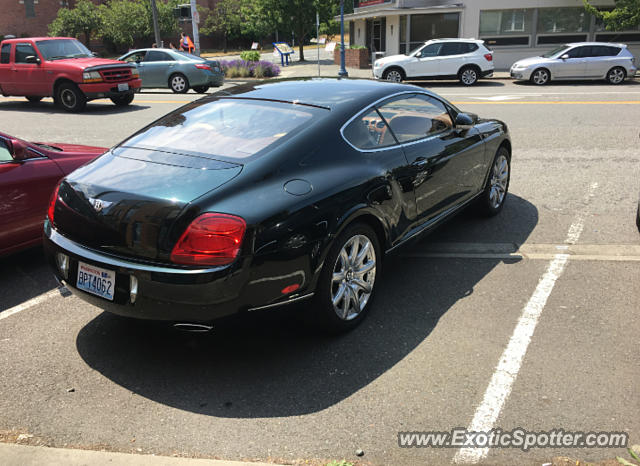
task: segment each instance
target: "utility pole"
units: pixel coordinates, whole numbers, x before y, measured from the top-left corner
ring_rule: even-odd
[[[158,14],[156,4],[156,0],[151,0],[152,16],[153,20],[154,32],[155,42],[158,49],[163,47],[158,21]]]
[[[193,40],[195,48],[195,55],[200,55],[200,45],[198,27],[199,15],[197,11],[196,4],[196,0],[190,0],[191,12],[191,19],[193,34]]]
[[[317,31],[316,37],[317,43],[316,41],[317,51],[318,71],[318,77],[322,76],[321,75],[320,66],[320,47],[319,26],[319,14],[320,13],[316,12],[316,33]]]
[[[344,32],[344,0],[340,0],[340,22],[341,36],[340,65],[340,69],[338,73],[338,77],[348,77],[348,73],[345,68],[345,55]]]

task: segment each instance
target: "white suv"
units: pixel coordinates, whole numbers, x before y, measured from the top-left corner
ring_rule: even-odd
[[[405,80],[430,79],[458,79],[463,85],[473,85],[482,77],[491,77],[494,70],[493,56],[491,51],[487,49],[482,40],[468,39],[435,39],[426,42],[406,55],[393,55],[375,61],[373,71],[375,78],[398,82]]]

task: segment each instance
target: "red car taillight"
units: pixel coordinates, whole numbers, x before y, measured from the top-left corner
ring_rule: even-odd
[[[493,57],[491,53],[486,53],[488,54],[484,54],[484,58],[488,61],[492,61],[493,59]]]
[[[55,188],[50,199],[48,208],[47,212],[47,216],[52,226],[54,223],[54,214],[56,202],[58,198],[58,194],[60,186],[60,184],[58,184]]]
[[[234,261],[239,252],[246,228],[246,223],[242,218],[227,214],[207,213],[198,217],[189,225],[176,244],[171,254],[171,261],[178,264],[189,265],[226,265]]]
[[[194,66],[199,69],[207,70],[211,70],[210,66],[205,64],[195,64]]]

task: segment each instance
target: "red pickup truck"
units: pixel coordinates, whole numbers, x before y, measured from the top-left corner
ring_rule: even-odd
[[[38,102],[44,97],[53,97],[55,102],[67,111],[76,112],[83,110],[87,101],[100,98],[110,98],[117,106],[124,106],[133,102],[134,94],[142,87],[137,68],[133,65],[121,61],[97,58],[80,42],[74,38],[58,37],[6,39],[0,43],[0,92],[5,96],[24,96],[31,102]]]

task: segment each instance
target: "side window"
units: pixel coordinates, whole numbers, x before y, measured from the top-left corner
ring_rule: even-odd
[[[170,55],[165,52],[159,51],[152,50],[148,51],[146,55],[145,62],[164,61],[173,61],[173,59]]]
[[[31,44],[17,44],[15,51],[15,63],[26,63],[26,58],[29,56],[37,56],[35,50]]]
[[[449,42],[444,43],[440,51],[439,56],[447,56],[458,55],[462,53],[466,53],[466,45],[461,43]],[[464,52],[462,49],[464,46]]]
[[[434,43],[436,44],[431,44],[423,48],[418,56],[419,58],[423,58],[432,57],[438,56],[443,44],[441,43]]]
[[[475,51],[479,49],[479,48],[478,44],[474,43],[467,43],[467,53],[470,53]]]
[[[577,47],[570,50],[566,53],[569,57],[570,58],[582,58],[589,55],[589,51],[587,47],[583,46],[579,47]]]
[[[5,141],[1,139],[0,140],[0,163],[4,162],[13,161],[13,158],[11,154]]]
[[[602,49],[600,56],[616,56],[620,53],[621,49],[617,47],[609,46],[600,46],[597,48]]]
[[[133,53],[126,57],[124,59],[125,62],[132,63],[144,60],[146,52],[142,51],[143,52],[137,52]]]
[[[385,121],[375,109],[371,109],[355,118],[344,130],[344,137],[354,146],[363,150],[368,150],[387,147],[397,143],[389,130]]]
[[[451,129],[453,125],[450,115],[443,103],[427,95],[417,94],[396,99],[383,105],[378,109],[388,122],[390,128],[397,140],[402,143],[420,139]]]
[[[4,44],[1,49],[0,56],[0,63],[2,64],[6,64],[10,63],[10,58],[11,44]]]

